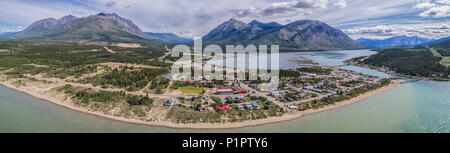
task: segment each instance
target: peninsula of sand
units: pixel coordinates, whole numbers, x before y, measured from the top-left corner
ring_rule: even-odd
[[[236,128],[266,124],[290,120],[298,118],[309,114],[321,112],[335,109],[349,105],[371,97],[398,87],[400,83],[396,81],[386,86],[384,86],[351,99],[343,101],[317,109],[311,109],[304,111],[298,111],[287,113],[282,116],[265,118],[266,119],[253,120],[231,123],[222,123],[218,124],[208,123],[184,124],[180,124],[165,120],[146,121],[118,116],[109,115],[99,111],[92,110],[75,105],[70,98],[68,98],[65,94],[56,92],[52,89],[61,85],[54,82],[52,83],[44,83],[40,81],[35,81],[29,80],[21,85],[17,83],[17,79],[9,79],[4,75],[0,74],[0,84],[4,86],[27,94],[40,99],[45,100],[63,107],[85,113],[108,119],[130,123],[137,124],[141,124],[153,126],[159,126],[173,128],[209,129],[232,128]]]

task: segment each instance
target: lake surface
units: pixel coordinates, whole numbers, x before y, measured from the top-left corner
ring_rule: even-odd
[[[0,132],[276,132],[399,132],[439,132],[450,133],[450,83],[446,82],[421,81],[403,84],[397,88],[362,101],[339,109],[309,115],[294,120],[264,125],[233,129],[206,130],[176,129],[132,124],[109,120],[67,109],[42,100],[37,99],[16,91],[0,86]],[[346,66],[341,62],[350,58],[375,54],[367,50],[353,51],[346,51],[304,52],[298,53],[280,53],[280,68],[295,68],[303,65],[286,60],[293,58],[308,58],[321,65],[342,65],[341,68],[382,77],[388,77],[389,75],[369,69],[353,66]]]
[[[281,69],[292,69],[300,67],[311,66],[313,65],[328,66],[344,65],[343,61],[353,58],[363,56],[369,56],[377,53],[376,52],[367,50],[348,50],[344,51],[326,51],[304,52],[295,52],[279,53],[279,65],[273,64]],[[249,57],[249,56],[230,54],[225,54],[225,60],[221,59],[214,59],[207,62],[207,64],[212,64],[225,66],[225,63],[230,63],[233,64],[234,62],[237,68],[247,68],[254,69],[257,67],[249,67],[248,61],[257,61],[265,63],[271,63],[265,58],[259,58],[259,59],[255,56]],[[307,64],[296,62],[299,61],[304,61],[307,60],[311,60],[316,64]],[[267,58],[271,56],[271,54],[267,54]],[[241,62],[245,60],[247,62]]]

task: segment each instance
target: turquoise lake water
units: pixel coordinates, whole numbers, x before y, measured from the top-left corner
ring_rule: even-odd
[[[403,132],[427,132],[450,133],[450,82],[418,81],[404,84],[397,88],[351,105],[334,110],[313,114],[289,121],[250,127],[233,129],[206,130],[176,129],[132,124],[109,120],[67,109],[42,100],[37,99],[16,91],[0,86],[0,132],[392,132],[396,133]],[[343,65],[342,61],[350,58],[369,55],[375,53],[365,50],[358,51],[338,51],[316,52],[280,53],[280,59],[291,58],[302,56],[313,60],[321,65]],[[388,77],[389,75],[369,69],[352,66],[341,66],[341,68],[383,77]],[[294,68],[300,66],[286,60],[281,60],[280,68]]]

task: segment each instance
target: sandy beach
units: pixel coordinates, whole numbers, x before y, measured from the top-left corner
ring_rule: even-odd
[[[51,87],[22,86],[18,87],[9,81],[0,81],[3,86],[19,91],[40,99],[45,100],[63,107],[85,113],[93,115],[107,119],[110,119],[129,123],[138,124],[148,125],[153,126],[159,126],[173,128],[207,129],[238,128],[280,122],[295,119],[309,114],[321,112],[335,109],[349,105],[371,97],[376,95],[390,90],[400,86],[400,83],[395,81],[389,85],[385,86],[373,91],[371,91],[357,97],[328,106],[318,109],[312,109],[304,111],[299,112],[289,113],[279,117],[272,117],[264,119],[256,120],[252,120],[241,122],[233,123],[215,124],[209,123],[187,124],[179,124],[168,121],[157,121],[147,122],[135,119],[106,115],[101,112],[93,112],[73,104],[70,99],[66,98],[65,95],[60,95],[50,94],[47,92]]]

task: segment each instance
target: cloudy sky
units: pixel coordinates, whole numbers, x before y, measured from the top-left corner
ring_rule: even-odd
[[[247,22],[256,19],[263,22],[275,21],[284,24],[298,20],[311,19],[316,19],[341,29],[354,39],[361,38],[385,38],[400,35],[417,36],[429,38],[439,38],[450,36],[450,0],[38,0],[0,0],[0,33],[22,30],[36,20],[47,18],[58,18],[70,14],[79,17],[84,17],[101,12],[114,13],[131,20],[143,30],[149,32],[171,32],[185,37],[202,36],[219,24],[231,18],[235,18]]]

